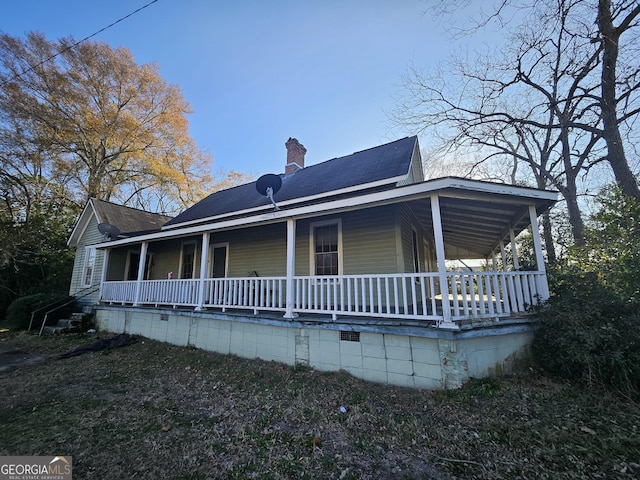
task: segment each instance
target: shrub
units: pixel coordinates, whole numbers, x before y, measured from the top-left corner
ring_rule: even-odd
[[[7,310],[5,324],[8,328],[26,330],[29,326],[32,312],[40,308],[57,301],[61,301],[67,298],[67,294],[61,293],[40,293],[26,296],[15,299],[10,305]],[[43,310],[42,315],[37,316],[37,323],[39,327],[45,312]]]
[[[596,273],[570,272],[557,275],[551,279],[552,296],[544,307],[539,311],[540,327],[535,336],[533,351],[540,366],[546,370],[569,378],[616,388],[634,396],[640,394],[640,305],[626,299],[601,281],[601,277]]]
[[[619,190],[611,186],[602,190],[598,198],[600,206],[599,210],[591,216],[584,232],[586,244],[583,248],[574,250],[573,262],[585,271],[596,272],[601,282],[615,290],[618,294],[624,298],[640,300],[640,204],[634,198],[623,196]]]

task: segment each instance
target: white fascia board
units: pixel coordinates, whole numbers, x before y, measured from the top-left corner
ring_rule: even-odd
[[[535,200],[556,201],[558,193],[554,191],[525,187],[521,187],[507,184],[500,184],[477,180],[472,180],[455,177],[445,177],[425,182],[431,185],[430,191],[449,189],[456,189],[462,192],[468,191],[472,195],[475,193],[486,193],[496,195],[504,195],[529,198]],[[466,196],[462,194],[459,196]]]
[[[356,192],[362,190],[378,187],[399,182],[407,178],[407,174],[402,176],[392,177],[375,182],[368,183],[305,197],[301,197],[281,202],[276,202],[279,208],[281,208],[300,203],[304,203],[323,198]],[[162,231],[170,230],[198,224],[215,222],[228,217],[240,215],[245,215],[271,209],[274,206],[270,203],[261,206],[243,210],[226,213],[221,215],[203,218],[161,227]]]
[[[405,186],[390,190],[366,194],[360,196],[330,201],[319,204],[263,213],[252,216],[219,221],[214,224],[202,224],[190,227],[184,227],[178,230],[168,230],[99,244],[98,248],[110,248],[128,244],[172,238],[228,229],[280,222],[290,218],[298,219],[342,211],[346,211],[377,206],[422,198],[439,191],[447,190],[447,196],[451,196],[452,190],[466,192],[461,197],[472,197],[474,193],[485,193],[514,196],[534,200],[553,201],[557,200],[557,193],[553,192],[499,184],[494,184],[451,177],[443,178]]]

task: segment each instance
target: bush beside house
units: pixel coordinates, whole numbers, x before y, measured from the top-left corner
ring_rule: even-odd
[[[640,206],[634,199],[623,197],[617,190],[609,188],[602,193],[600,211],[595,214],[585,232],[587,247],[574,250],[566,264],[555,266],[558,272],[550,277],[551,298],[539,313],[540,325],[533,348],[540,365],[548,371],[592,384],[606,385],[635,396],[640,394],[640,244],[637,240],[640,233]]]
[[[4,327],[19,330],[25,330],[29,328],[29,324],[31,320],[31,315],[33,311],[40,309],[55,302],[61,301],[69,296],[65,293],[40,293],[21,297],[13,301],[7,310],[5,320],[3,323]],[[41,323],[45,311],[38,318]]]

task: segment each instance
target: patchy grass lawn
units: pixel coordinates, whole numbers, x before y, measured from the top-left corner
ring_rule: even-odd
[[[44,364],[23,366],[0,374],[0,455],[73,455],[74,478],[202,479],[231,478],[325,478],[348,479],[420,478],[507,479],[640,478],[640,408],[636,403],[605,392],[588,392],[533,372],[524,375],[473,382],[456,391],[421,391],[366,383],[343,373],[326,373],[256,360],[248,360],[144,340],[131,346],[56,361],[55,356],[75,346],[95,341],[96,335],[71,335],[46,337],[0,332],[0,350],[19,350],[46,357]]]

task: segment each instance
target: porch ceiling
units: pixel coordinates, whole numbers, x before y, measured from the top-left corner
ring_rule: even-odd
[[[524,204],[521,199],[492,198],[488,196],[468,198],[443,195],[439,197],[443,233],[446,255],[447,259],[465,259],[488,258],[501,240],[509,241],[509,229],[513,228],[516,235],[526,228],[530,223],[528,212],[528,204]],[[423,227],[429,231],[433,231],[433,223],[430,199],[426,198],[407,202],[410,207]],[[549,206],[544,202],[537,201],[536,206],[538,213],[543,211]]]

